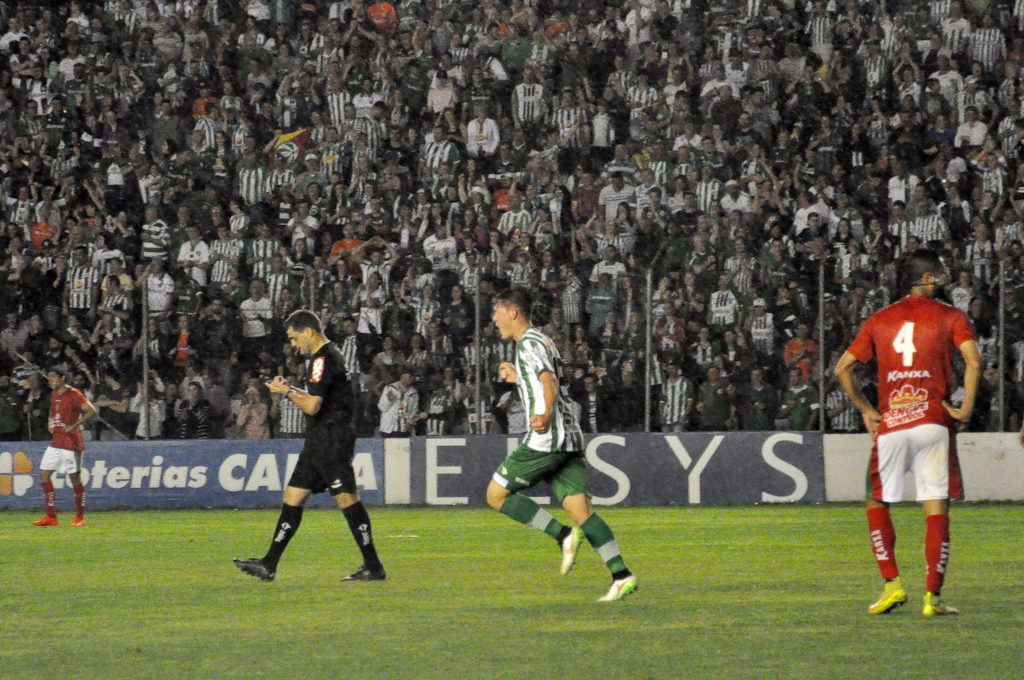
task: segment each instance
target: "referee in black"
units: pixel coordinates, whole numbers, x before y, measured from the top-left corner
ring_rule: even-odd
[[[286,321],[286,332],[292,346],[309,358],[307,374],[308,391],[290,385],[284,377],[278,376],[266,384],[270,391],[292,400],[309,417],[304,446],[284,493],[282,509],[269,549],[263,559],[235,559],[234,563],[239,569],[264,581],[273,581],[278,562],[301,521],[304,504],[311,494],[328,491],[344,514],[352,534],[362,553],[363,565],[343,581],[377,581],[386,579],[385,571],[376,553],[369,516],[358,496],[353,467],[355,436],[352,425],[353,413],[353,391],[346,372],[340,348],[324,335],[319,317],[311,311],[297,309]]]

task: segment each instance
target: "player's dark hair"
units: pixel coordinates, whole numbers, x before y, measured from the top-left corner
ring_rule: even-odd
[[[909,278],[911,282],[910,286],[919,285],[924,275],[928,273],[935,275],[939,274],[943,271],[944,266],[940,256],[937,251],[929,248],[918,248],[909,256]]]
[[[311,329],[319,334],[323,333],[321,321],[317,314],[309,310],[301,309],[293,312],[288,318],[285,324],[285,329],[290,328],[295,331],[300,332],[306,329]]]
[[[520,287],[516,287],[507,289],[498,294],[493,304],[516,308],[525,318],[529,319],[531,315],[532,305],[532,297],[530,293],[527,289]]]
[[[64,365],[58,364],[47,369],[46,374],[47,378],[51,374],[55,374],[62,378],[66,382],[70,376],[70,372]]]

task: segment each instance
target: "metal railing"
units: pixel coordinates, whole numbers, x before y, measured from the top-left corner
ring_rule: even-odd
[[[993,426],[997,431],[1019,428],[1018,414],[1010,414],[1009,354],[1013,344],[1021,338],[1008,338],[1006,311],[1008,297],[1016,293],[1009,290],[1008,261],[1004,257],[998,261],[998,282],[995,313],[993,317],[996,334],[997,382],[992,391],[995,395],[995,404],[976,404],[976,410],[989,409],[996,414]],[[820,409],[819,428],[823,433],[829,429],[824,406],[832,367],[828,361],[833,351],[843,352],[846,347],[831,347],[826,332],[826,316],[837,312],[826,298],[827,280],[826,261],[819,258],[817,276],[817,292],[809,301],[815,307],[816,337],[819,350],[816,368]],[[649,264],[645,275],[646,285],[642,303],[645,316],[644,391],[643,431],[652,432],[652,417],[657,411],[652,385],[655,370],[653,344],[653,317],[654,303],[653,276],[663,252],[663,245]],[[479,285],[473,293],[474,323],[473,330],[474,360],[466,378],[473,381],[477,422],[483,422],[483,396],[489,392],[481,388],[484,383],[496,380],[496,376],[483,376],[485,352],[482,346],[482,324],[486,323]],[[140,410],[144,432],[149,433],[150,365],[148,282],[144,276],[141,294],[142,377],[142,395],[145,407]],[[895,292],[889,301],[897,299],[901,293]],[[315,289],[308,298],[315,301]],[[776,351],[781,355],[783,341]]]

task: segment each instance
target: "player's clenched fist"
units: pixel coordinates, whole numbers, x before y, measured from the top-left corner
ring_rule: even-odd
[[[531,429],[539,434],[544,434],[549,430],[550,424],[549,418],[541,414],[536,414],[531,417]]]
[[[517,374],[515,368],[511,362],[502,362],[499,367],[499,378],[504,381],[510,383],[515,383],[517,379]]]

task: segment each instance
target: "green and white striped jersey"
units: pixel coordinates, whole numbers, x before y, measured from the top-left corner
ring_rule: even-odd
[[[558,379],[559,388],[548,432],[541,434],[529,429],[522,443],[536,451],[579,451],[583,449],[582,430],[571,408],[564,380],[562,359],[552,340],[536,328],[530,327],[521,336],[516,345],[515,363],[519,395],[528,418],[546,412],[541,375],[547,371]]]

